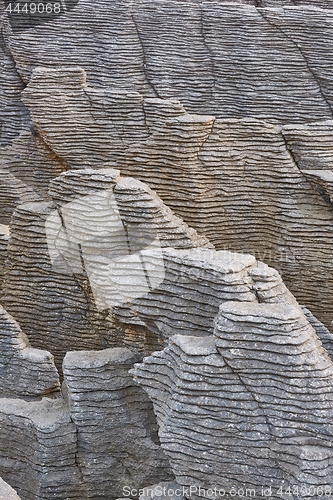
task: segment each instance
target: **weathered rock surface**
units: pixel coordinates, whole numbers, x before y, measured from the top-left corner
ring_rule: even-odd
[[[285,489],[290,485],[302,487],[329,485],[332,477],[332,451],[329,443],[331,434],[330,421],[333,410],[333,395],[330,381],[333,375],[333,364],[317,336],[299,307],[279,303],[271,304],[230,302],[222,303],[215,325],[214,335],[202,338],[176,335],[165,349],[147,358],[133,370],[135,377],[151,397],[158,419],[161,444],[169,458],[178,483],[186,487],[193,485],[206,489],[217,487],[224,489],[226,498],[232,498],[231,488],[255,489],[257,498],[263,487],[272,487],[272,498],[279,498],[278,489],[282,484]],[[205,495],[197,489],[192,496],[199,498]]]
[[[141,357],[127,349],[116,348],[97,352],[89,352],[85,351],[68,353],[64,360],[63,370],[70,415],[77,427],[78,443],[77,462],[80,467],[87,497],[104,499],[115,498],[123,494],[123,488],[142,488],[156,480],[164,480],[173,478],[169,463],[159,445],[156,422],[151,403],[145,392],[135,383],[128,371]]]
[[[20,94],[24,87],[24,84],[18,72],[12,55],[9,48],[9,42],[6,38],[5,26],[9,27],[4,12],[4,5],[1,1],[0,6],[0,79],[1,83],[0,102],[0,148],[9,145],[14,138],[23,130],[28,128],[30,121],[29,113],[22,102]]]
[[[9,225],[14,211],[17,206],[25,202],[39,201],[42,199],[37,192],[10,173],[6,165],[0,167],[0,194],[1,198],[0,219],[0,224],[5,225]]]
[[[245,2],[241,3],[173,1],[162,2],[144,1],[118,1],[111,4],[105,0],[92,4],[87,0],[82,0],[72,11],[45,25],[19,33],[10,34],[10,48],[22,78],[26,83],[35,67],[81,66],[86,69],[90,84],[99,87],[107,86],[138,91],[148,97],[179,98],[190,112],[212,114],[218,117],[252,117],[282,123],[294,122],[299,123],[332,118],[330,82],[332,78],[332,53],[328,48],[332,42],[332,9],[323,10],[317,7],[331,7],[328,0],[285,2]],[[285,6],[284,9],[256,8],[253,3],[274,6]],[[54,51],[54,39],[58,48]],[[98,38],[94,35],[98,28]]]
[[[7,252],[9,237],[9,226],[7,226],[0,224],[0,290],[1,290],[3,278],[5,262],[7,257]]]
[[[64,378],[63,389],[65,400],[59,394],[55,399],[45,398],[37,401],[38,392],[29,392],[30,400],[3,398],[6,381],[2,377],[0,382],[2,394],[0,408],[0,468],[3,478],[15,487],[23,500],[50,500],[55,498],[62,500],[114,499],[122,493],[125,486],[141,488],[155,480],[168,480],[174,478],[168,461],[161,448],[157,435],[157,426],[151,403],[147,395],[134,381],[128,372],[135,362],[142,360],[141,356],[127,349],[116,348],[95,352],[84,351],[67,353],[64,363]],[[35,364],[29,371],[35,371],[35,379],[30,380],[31,387],[42,384],[43,374],[36,373],[38,367],[37,350],[34,350]],[[19,376],[28,379],[29,369],[23,359],[21,372],[17,374],[18,385],[24,386],[24,380],[20,380]],[[18,389],[13,386],[7,392],[11,398],[20,395]],[[14,356],[6,350],[7,360]],[[21,333],[21,345],[26,340]],[[5,331],[1,323],[0,332]]]
[[[0,306],[0,395],[33,396],[42,396],[54,393],[60,391],[60,385],[59,376],[54,364],[53,356],[49,352],[36,349],[31,347],[29,341],[13,318]]]
[[[271,498],[281,498],[277,488],[329,486],[333,477],[331,441],[333,354],[332,320],[333,126],[333,12],[330,0],[189,0],[62,1],[59,16],[12,21],[3,11],[8,2],[0,0],[0,300],[7,310],[0,308],[0,475],[18,490],[22,500],[113,500],[124,495],[123,485],[138,488],[173,478],[171,467],[178,482],[160,484],[187,488],[194,485],[225,488],[224,498],[233,498],[230,488],[254,488],[256,498],[262,498],[262,486],[272,487]],[[154,404],[164,455],[157,434],[157,427],[150,400],[128,373],[134,362],[162,347],[133,370]],[[64,365],[64,400],[59,393],[59,377],[52,358],[53,353],[59,370],[67,350]],[[172,498],[205,497],[199,490],[183,493]],[[323,498],[307,491],[284,498]],[[153,492],[143,498],[161,498]]]
[[[205,336],[213,333],[213,321],[221,303],[228,300],[255,301],[256,295],[253,286],[253,281],[249,275],[252,268],[257,265],[254,256],[235,254],[229,252],[201,249],[187,250],[165,249],[163,255],[165,277],[162,283],[148,293],[131,301],[128,305],[153,333],[165,343],[171,335],[178,334]],[[121,320],[121,311],[116,310],[116,315]]]
[[[307,319],[311,325],[314,329],[317,335],[320,339],[325,349],[333,361],[333,334],[319,321],[314,316],[306,307],[302,306],[301,307]]]
[[[61,273],[53,270],[49,254],[45,232],[45,222],[52,210],[52,205],[45,203],[22,204],[15,213],[11,227],[11,237],[8,248],[8,258],[6,263],[2,302],[7,311],[17,320],[34,347],[51,351],[54,356],[59,370],[64,354],[72,347],[98,349],[108,346],[107,342],[111,342],[114,331],[111,325],[105,322],[105,316],[94,312],[93,304],[89,304],[89,291],[85,290],[84,286],[70,275]]]
[[[88,169],[68,172],[51,182],[50,193],[56,204],[46,202],[25,204],[18,207],[13,217],[4,278],[2,302],[7,311],[14,316],[35,347],[51,351],[54,355],[59,370],[66,351],[74,349],[83,350],[101,349],[139,343],[145,352],[151,352],[155,347],[155,341],[147,339],[137,341],[133,328],[128,331],[117,327],[107,311],[114,305],[111,275],[109,266],[120,256],[136,253],[136,244],[142,250],[158,238],[160,247],[192,248],[213,247],[206,238],[200,236],[171,212],[153,191],[139,181],[119,177],[119,172],[111,169],[97,171]],[[115,302],[120,305],[128,299],[126,295],[121,297]],[[131,280],[132,267],[124,272]]]
[[[76,462],[77,444],[76,428],[71,419],[67,408],[61,399],[52,400],[45,398],[41,401],[33,401],[29,402],[12,399],[1,399],[0,414],[1,433],[0,438],[0,465],[2,477],[14,486],[20,496],[24,500],[47,500],[55,497],[60,500],[71,499],[83,500],[85,497],[79,468]]]
[[[179,484],[173,481],[169,481],[167,482],[163,482],[150,486],[145,487],[144,492],[140,495],[139,500],[168,500],[166,499],[175,500],[184,500],[184,495],[182,489]]]

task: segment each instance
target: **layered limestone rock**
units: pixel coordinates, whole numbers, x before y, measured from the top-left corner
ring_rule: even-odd
[[[44,396],[55,392],[59,392],[60,388],[59,376],[54,364],[53,356],[48,352],[32,348],[26,336],[21,330],[19,326],[13,318],[0,306],[0,395],[25,396]]]
[[[155,484],[154,490],[142,498],[160,498],[155,483],[160,481],[169,488],[180,487],[181,491],[163,498],[204,498],[209,487],[223,488],[215,497],[254,496],[280,499],[323,498],[333,479],[331,441],[333,354],[332,320],[333,138],[332,129],[333,13],[331,0],[214,0],[62,1],[57,14],[41,16],[8,14],[8,1],[0,0],[0,301],[6,309],[0,308],[0,476],[15,488],[23,500],[113,500],[124,495],[124,485],[136,489]],[[132,372],[147,394],[134,382],[128,370],[144,355],[150,355]],[[59,392],[59,377],[53,361],[53,354],[60,373],[63,359],[64,397]],[[153,409],[158,417],[159,439]]]
[[[48,200],[48,190],[49,182],[66,170],[66,165],[45,143],[35,129],[33,132],[23,132],[16,138],[12,142],[11,147],[7,148],[4,154],[4,163],[11,175],[18,179],[23,183],[31,188],[34,192],[39,194],[41,200]],[[26,199],[23,201],[30,201]]]
[[[191,495],[201,499],[208,489],[218,487],[217,497],[233,498],[232,488],[245,491],[252,489],[256,498],[262,495],[261,487],[270,488],[270,498],[279,498],[278,489],[282,486],[284,491],[291,485],[305,488],[303,497],[309,497],[309,487],[329,486],[332,475],[332,451],[329,444],[331,432],[329,425],[333,410],[333,395],[330,381],[333,375],[333,364],[316,334],[299,307],[278,303],[243,303],[230,301],[221,305],[215,324],[214,334],[204,338],[175,335],[165,349],[147,358],[132,371],[136,379],[145,389],[153,401],[159,425],[159,434],[162,446],[169,458],[178,483],[188,489],[192,484],[198,488]],[[292,493],[290,498],[298,498],[297,493]]]
[[[168,461],[161,449],[157,435],[157,426],[151,403],[144,391],[134,381],[128,370],[142,358],[128,349],[117,348],[96,352],[85,351],[68,353],[64,360],[63,370],[66,390],[71,418],[77,427],[78,439],[77,463],[80,467],[87,497],[108,499],[123,495],[123,488],[141,488],[157,480],[165,480],[173,477]]]
[[[301,123],[332,118],[330,82],[332,78],[332,53],[328,48],[332,42],[332,13],[329,0],[278,1],[272,0],[229,2],[164,1],[157,4],[151,0],[138,2],[118,1],[111,4],[106,0],[92,4],[87,0],[81,0],[73,10],[41,26],[9,34],[10,47],[19,72],[25,82],[29,81],[33,69],[37,67],[82,66],[87,70],[89,84],[100,88],[106,86],[138,91],[148,97],[173,98],[180,99],[191,113],[210,113],[218,117],[252,117],[282,123]],[[279,9],[257,7],[285,7]],[[98,27],[98,38],[94,35]]]
[[[1,290],[3,279],[5,263],[7,256],[7,251],[9,239],[9,226],[7,226],[0,224],[0,290]]]
[[[1,1],[0,6],[0,73],[1,88],[0,97],[0,152],[2,147],[8,146],[15,137],[23,130],[28,128],[30,121],[28,112],[22,102],[20,94],[24,87],[24,84],[17,70],[15,62],[9,48],[9,41],[6,35],[6,30],[8,36],[8,20],[4,12],[4,3]]]
[[[1,398],[0,417],[1,432],[0,439],[0,465],[2,477],[15,487],[22,500],[34,500],[38,498],[45,500],[51,500],[51,498],[85,500],[85,496],[79,467],[76,462],[77,444],[77,430],[69,415],[68,409],[61,399],[52,400],[45,398],[41,401],[26,401]]]
[[[33,366],[28,367],[24,358],[17,367],[16,379],[12,377],[7,397],[3,397],[7,381],[1,374],[0,437],[0,469],[3,478],[16,488],[22,500],[50,500],[56,498],[64,500],[113,499],[122,494],[124,486],[142,488],[148,483],[172,479],[173,475],[167,459],[162,450],[157,435],[157,424],[149,398],[128,373],[134,362],[140,361],[142,357],[133,351],[118,348],[92,352],[83,351],[67,353],[64,363],[64,377],[63,390],[65,399],[58,394],[52,398],[40,398],[36,386],[41,386],[46,376],[38,367],[37,350],[34,350]],[[30,392],[20,391],[31,373]],[[4,352],[12,365],[16,362],[7,348]],[[30,396],[29,401],[14,397],[22,394]],[[0,330],[3,335],[4,327],[0,323]],[[0,497],[2,492],[0,483]]]
[[[183,250],[163,249],[164,275],[163,281],[147,293],[129,302],[129,307],[151,332],[165,344],[169,337],[177,333],[188,335],[206,336],[213,333],[213,320],[221,303],[228,300],[255,301],[256,297],[253,287],[253,282],[249,274],[256,265],[255,257],[248,255],[235,254],[228,252],[205,249]],[[122,309],[115,308],[115,315],[123,322]]]
[[[302,170],[304,175],[310,182],[319,193],[331,203],[333,208],[333,170]]]
[[[312,165],[323,170],[317,174],[329,179],[331,174],[327,170],[333,157],[333,137],[331,131],[331,121],[300,125],[277,126],[254,119],[217,119],[212,116],[188,114],[178,101],[153,98],[143,100],[140,95],[91,88],[86,85],[84,72],[78,68],[65,68],[54,70],[40,68],[35,70],[28,86],[24,92],[24,99],[32,114],[35,126],[61,160],[75,168],[81,164],[99,168],[115,164],[123,174],[137,177],[151,186],[177,215],[210,240],[219,249],[250,253],[279,270],[288,286],[300,302],[306,304],[329,329],[333,314],[330,299],[332,284],[327,278],[331,264],[333,219],[332,204],[328,195],[328,181],[319,189],[310,172],[303,169]],[[116,108],[121,117],[120,107],[127,111],[125,128],[114,116]],[[111,136],[107,144],[101,140],[102,135]],[[55,100],[59,103],[57,108],[48,108]],[[94,119],[102,110],[104,119]],[[89,156],[84,153],[88,144],[91,152]],[[317,301],[317,292],[321,289],[321,301]]]
[[[46,220],[52,210],[52,205],[45,203],[22,204],[15,213],[11,228],[11,237],[8,249],[8,257],[5,267],[5,276],[3,284],[2,302],[7,311],[17,320],[34,347],[50,350],[55,357],[58,368],[60,368],[64,354],[73,347],[82,348],[100,349],[107,346],[112,340],[115,333],[111,325],[105,321],[105,316],[95,311],[93,305],[89,300],[89,290],[85,289],[85,284],[77,280],[70,274],[65,274],[53,269],[48,249],[45,227]]]
[[[314,329],[317,335],[320,339],[325,349],[333,361],[333,334],[315,317],[306,307],[302,306],[301,307],[307,319],[311,325]]]
[[[0,194],[1,198],[0,217],[0,224],[5,225],[9,225],[11,220],[12,215],[16,207],[21,204],[27,202],[39,201],[42,199],[39,194],[30,187],[17,178],[8,170],[7,165],[3,165],[2,160],[0,163]]]
[[[207,239],[199,235],[171,212],[152,190],[139,181],[119,177],[119,172],[112,169],[98,170],[87,169],[65,173],[50,183],[50,195],[56,205],[47,202],[24,204],[18,207],[13,217],[3,288],[3,305],[17,320],[35,347],[49,350],[54,354],[59,370],[66,351],[73,349],[93,350],[124,345],[138,345],[146,352],[152,352],[157,342],[146,337],[142,322],[133,319],[133,313],[127,313],[129,324],[139,324],[140,338],[136,340],[134,328],[119,327],[108,313],[112,306],[125,304],[133,295],[133,272],[138,273],[139,295],[149,292],[150,283],[146,281],[145,273],[149,270],[149,261],[139,262],[146,247],[159,250],[160,281],[164,279],[161,248],[170,246],[178,248],[213,248]],[[119,266],[123,275],[118,282],[113,280],[112,271]],[[119,290],[123,287],[126,291],[119,295]]]

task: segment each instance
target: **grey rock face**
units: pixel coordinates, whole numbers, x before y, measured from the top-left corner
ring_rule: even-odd
[[[25,202],[30,202],[41,201],[41,197],[31,187],[27,185],[10,173],[6,165],[2,168],[0,165],[0,189],[1,199],[0,220],[0,224],[5,225],[9,225],[14,211],[17,206]]]
[[[166,499],[175,500],[180,500],[185,499],[181,489],[180,485],[173,481],[169,481],[167,482],[162,482],[151,486],[147,486],[142,493],[139,498],[139,500],[168,500]]]
[[[207,490],[216,486],[225,492],[226,498],[232,498],[231,489],[254,488],[258,497],[261,493],[261,487],[272,488],[271,498],[279,498],[278,489],[281,485],[286,488],[290,485],[301,487],[328,485],[332,477],[329,421],[333,410],[332,391],[326,381],[333,376],[333,363],[300,308],[286,304],[259,304],[254,302],[242,303],[231,301],[221,305],[213,336],[202,338],[175,335],[164,350],[147,358],[132,371],[135,377],[152,399],[159,423],[161,444],[170,459],[178,483],[186,487],[193,485],[203,487],[193,492],[193,497],[202,498]]]
[[[9,26],[4,13],[4,5],[2,1],[0,4],[0,24],[1,28],[0,43],[0,78],[1,82],[0,105],[0,148],[8,146],[15,137],[23,130],[28,128],[30,121],[29,114],[22,102],[20,94],[24,87],[24,84],[17,70],[13,57],[9,49],[8,37],[6,40],[6,33],[5,26]]]
[[[104,336],[112,343],[113,327],[105,321],[105,315],[94,314],[93,306],[89,302],[89,293],[85,290],[83,285],[75,280],[73,276],[57,272],[52,269],[45,233],[45,222],[52,209],[52,205],[45,203],[34,203],[21,205],[17,210],[13,219],[11,228],[12,232],[8,252],[8,257],[5,268],[5,277],[3,285],[3,298],[2,302],[7,311],[14,316],[35,347],[51,351],[55,357],[57,365],[59,370],[65,352],[75,345],[79,348],[98,349],[106,346]]]
[[[76,463],[77,443],[76,428],[70,418],[68,410],[62,400],[52,400],[45,398],[41,401],[33,401],[29,402],[10,399],[1,399],[0,416],[1,429],[0,442],[0,465],[2,477],[14,486],[22,499],[27,500],[58,498],[62,500],[69,499],[85,499],[80,476],[80,471]]]
[[[118,348],[95,352],[84,351],[68,353],[64,360],[63,370],[70,414],[77,427],[78,437],[77,462],[81,469],[87,497],[108,499],[124,494],[124,488],[142,488],[157,479],[164,480],[174,478],[167,459],[161,449],[157,436],[157,428],[151,402],[143,390],[135,384],[128,371],[141,357],[127,349]]]
[[[39,197],[40,201],[48,200],[48,186],[50,181],[66,170],[66,166],[46,144],[36,132],[32,133],[30,132],[23,132],[16,138],[12,142],[11,146],[6,149],[6,154],[4,154],[4,161],[9,173],[26,185],[30,187]],[[21,201],[29,202],[28,198]]]
[[[143,233],[151,240],[142,243],[143,247],[152,244],[152,239],[158,238],[160,247],[193,248],[213,248],[206,238],[200,236],[173,213],[152,190],[139,181],[119,177],[119,172],[112,169],[98,170],[88,169],[66,172],[50,183],[50,195],[55,203],[39,203],[25,204],[18,207],[13,217],[3,287],[3,305],[18,321],[35,347],[50,350],[54,355],[59,370],[66,351],[73,349],[91,350],[134,344],[151,353],[155,342],[149,347],[150,339],[136,341],[133,329],[119,328],[108,312],[113,304],[109,287],[110,270],[109,266],[112,262],[112,251],[117,258],[123,253],[122,245],[127,246],[126,226],[129,236],[129,245],[132,235],[134,248]],[[130,324],[139,323],[130,318],[123,321]],[[111,248],[120,237],[119,248]],[[112,197],[114,209],[107,204]],[[120,304],[127,301],[126,297],[120,299]],[[138,328],[145,338],[143,327]]]
[[[229,252],[202,249],[186,250],[164,249],[163,256],[165,277],[162,283],[147,294],[137,298],[130,302],[130,307],[152,332],[165,343],[169,337],[177,333],[188,335],[206,336],[213,333],[213,320],[221,303],[228,300],[255,301],[256,297],[252,280],[248,273],[257,265],[253,256],[236,254]],[[117,315],[121,320],[121,313]]]
[[[285,494],[283,500],[322,499],[319,488],[332,482],[332,335],[328,329],[332,321],[333,136],[332,131],[333,12],[331,0],[211,0],[65,1],[67,12],[20,28],[4,12],[6,2],[0,2],[0,289],[0,379],[0,475],[18,490],[22,500],[76,500],[129,498],[124,486],[137,489],[153,484],[153,491],[141,494],[141,500],[162,498],[155,489],[161,486],[182,491],[163,498],[207,498],[199,488],[221,487],[224,492],[212,496],[233,499],[232,487],[263,499],[263,485],[271,498],[280,499],[279,486],[305,488],[305,492]],[[148,355],[133,371],[141,387],[134,381],[128,369]],[[63,397],[53,356],[64,379]]]
[[[105,0],[92,4],[86,0],[81,1],[72,11],[58,19],[43,26],[10,35],[10,46],[19,71],[26,83],[29,79],[33,69],[37,67],[81,66],[87,70],[89,85],[100,87],[107,86],[137,91],[148,97],[179,98],[191,113],[210,113],[218,117],[250,117],[281,123],[295,122],[299,123],[332,118],[330,82],[332,78],[332,54],[327,48],[332,41],[332,13],[329,0],[285,2],[243,2],[239,3],[213,2],[156,2],[150,1],[109,3]],[[260,6],[285,6],[284,9],[256,8],[254,4]],[[97,26],[99,35],[97,40],[93,33]],[[54,50],[53,39],[57,39],[57,51]],[[317,7],[329,7],[325,11]]]
[[[7,395],[26,396],[44,396],[55,392],[59,392],[60,388],[59,376],[54,364],[53,356],[49,352],[36,349],[31,347],[29,341],[13,318],[0,306],[0,392],[1,396]]]
[[[65,399],[58,394],[55,398],[37,398],[40,394],[34,386],[42,384],[43,372],[38,373],[38,351],[30,349],[35,356],[30,355],[31,366],[23,359],[16,369],[16,380],[12,378],[7,398],[2,397],[7,381],[1,374],[0,437],[0,468],[3,478],[15,487],[23,500],[50,500],[55,498],[62,500],[114,499],[121,494],[126,486],[140,489],[155,479],[162,480],[172,479],[173,475],[167,459],[162,450],[157,435],[157,425],[151,402],[145,393],[133,380],[128,372],[135,362],[142,360],[141,356],[127,349],[118,348],[95,352],[84,351],[67,353],[64,363],[64,377],[63,390]],[[14,364],[13,357],[2,341],[2,353]],[[30,382],[30,392],[22,392],[25,383]],[[30,401],[16,398],[23,395],[30,395]],[[0,332],[4,331],[3,324],[0,324]],[[21,334],[22,345],[26,338]]]
[[[301,125],[276,126],[254,119],[216,119],[212,116],[193,115],[186,113],[179,103],[171,100],[151,99],[142,100],[138,94],[130,94],[90,89],[85,86],[84,73],[78,69],[36,70],[24,94],[36,127],[58,156],[74,168],[81,163],[88,165],[93,161],[99,169],[108,164],[116,165],[123,174],[137,177],[151,186],[177,215],[215,244],[217,249],[250,253],[279,270],[288,286],[300,302],[306,304],[329,329],[333,313],[330,306],[331,284],[326,278],[331,267],[333,215],[326,182],[325,188],[318,188],[303,167],[312,165],[326,170],[330,167],[333,156],[331,121]],[[123,106],[128,111],[125,129],[120,126],[112,113]],[[58,108],[47,113],[44,108],[57,97]],[[105,147],[101,137],[110,134],[111,123],[114,128],[111,139]],[[104,106],[112,93],[112,111]],[[87,144],[94,153],[88,157],[84,153]],[[95,120],[94,113],[99,114],[103,108],[104,118]],[[317,301],[317,292],[321,289],[321,301]],[[94,94],[94,99],[89,101],[87,93]],[[79,127],[77,133],[72,134],[75,124]],[[54,80],[59,85],[54,93]],[[109,162],[104,164],[107,155]]]
[[[333,361],[333,334],[319,321],[314,316],[306,307],[302,306],[301,307],[307,319],[316,332],[317,335],[320,339],[325,349]]]
[[[0,223],[0,290],[1,290],[3,278],[4,269],[5,263],[7,256],[7,250],[9,238],[9,226],[1,225]]]

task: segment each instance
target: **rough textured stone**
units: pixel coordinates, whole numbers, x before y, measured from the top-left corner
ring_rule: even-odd
[[[50,183],[50,194],[56,205],[44,202],[40,203],[24,204],[18,207],[13,217],[3,288],[3,305],[16,319],[35,347],[50,350],[54,354],[59,371],[65,353],[71,349],[86,350],[137,344],[147,353],[155,348],[156,342],[147,338],[139,322],[139,328],[142,338],[136,339],[133,328],[119,328],[108,312],[111,306],[108,302],[108,282],[111,246],[115,235],[119,229],[104,201],[113,196],[122,229],[124,224],[134,230],[135,239],[139,238],[140,228],[146,233],[158,236],[162,247],[172,246],[178,248],[213,247],[206,238],[200,236],[174,215],[155,193],[142,183],[133,179],[119,178],[119,172],[112,169],[95,171],[88,169],[66,172]],[[57,251],[55,257],[51,260],[50,247],[46,232],[46,223],[51,220],[51,234],[57,236],[63,222],[69,223],[73,242],[63,252],[67,260]],[[87,279],[87,270],[82,265],[81,256],[86,264],[93,266],[89,277],[94,277],[94,284]],[[129,317],[128,324],[138,323]],[[55,243],[51,249],[56,250]]]
[[[1,396],[5,395],[30,396],[44,396],[60,390],[59,376],[54,364],[53,357],[49,352],[36,349],[31,347],[29,341],[13,318],[0,306],[0,392]]]
[[[181,100],[190,112],[210,113],[220,117],[255,117],[280,123],[313,121],[332,118],[330,82],[332,71],[332,53],[328,48],[332,42],[332,11],[313,7],[330,6],[329,1],[287,3],[283,9],[256,8],[253,1],[243,4],[220,2],[161,1],[113,2],[102,0],[93,4],[86,0],[81,0],[73,10],[54,21],[39,27],[10,35],[10,48],[22,78],[26,83],[35,67],[83,66],[87,71],[89,85],[114,87],[138,91],[148,97],[175,98]],[[264,5],[277,6],[275,1]],[[54,39],[58,49],[54,51]],[[98,38],[94,35],[98,28]]]
[[[184,499],[184,495],[180,485],[173,481],[169,481],[167,482],[163,482],[150,486],[145,487],[144,492],[140,495],[139,500],[168,500],[166,499],[175,500],[180,500]]]
[[[319,321],[314,316],[306,307],[302,306],[301,307],[307,319],[316,332],[322,343],[327,352],[333,361],[333,334]]]
[[[112,94],[115,107],[129,106],[126,127],[122,128],[104,103],[109,90],[97,90],[93,101],[89,101],[90,111],[102,108],[110,120],[96,120],[87,113],[88,93],[95,90],[85,86],[84,74],[77,68],[56,70],[37,69],[24,93],[26,102],[32,114],[35,125],[61,159],[76,168],[80,163],[88,165],[94,161],[97,168],[105,166],[103,159],[118,167],[123,174],[137,177],[151,186],[177,215],[206,237],[219,249],[250,253],[276,268],[299,301],[309,307],[328,328],[331,324],[333,313],[330,299],[332,284],[326,277],[331,267],[333,216],[331,202],[324,188],[318,189],[303,169],[304,165],[316,164],[327,168],[333,156],[331,121],[302,125],[277,126],[254,119],[216,119],[212,116],[190,115],[175,100],[143,99],[136,93],[136,100],[140,105],[131,103],[132,93]],[[46,114],[44,105],[55,100],[53,80],[58,82],[57,93],[60,106]],[[100,137],[108,135],[111,124],[115,127],[111,138],[106,147]],[[83,153],[88,144],[94,154],[88,157]],[[77,121],[81,135],[71,133]],[[317,300],[318,289],[321,289],[321,301]],[[77,76],[69,80],[68,73]],[[78,111],[82,106],[83,114]]]
[[[1,290],[3,278],[5,263],[7,256],[7,252],[9,237],[9,226],[7,226],[0,224],[0,290]]]
[[[6,165],[2,166],[0,164],[0,193],[1,197],[0,220],[0,224],[5,225],[9,225],[11,220],[12,215],[16,207],[21,204],[27,202],[40,201],[41,197],[29,186],[25,184],[11,173],[9,171]]]
[[[87,497],[92,498],[99,498],[107,500],[123,494],[123,488],[142,488],[157,479],[161,480],[171,479],[173,476],[167,459],[160,447],[157,435],[157,428],[151,402],[143,390],[135,384],[128,371],[141,357],[127,349],[118,348],[95,352],[84,351],[68,353],[64,360],[63,370],[70,415],[77,427],[78,437],[77,462],[81,469]]]
[[[30,121],[29,113],[22,102],[20,94],[24,87],[24,84],[18,72],[12,55],[9,48],[8,38],[6,39],[5,25],[8,27],[8,21],[6,21],[4,13],[4,5],[2,1],[0,4],[0,24],[1,28],[0,33],[0,79],[1,83],[0,102],[0,148],[9,145],[14,138],[23,130],[28,128]]]
[[[124,483],[139,488],[173,476],[160,447],[151,402],[127,372],[134,362],[159,348],[134,371],[151,398],[158,418],[160,439],[182,489],[193,485],[225,487],[225,498],[233,498],[231,487],[255,488],[255,498],[263,498],[262,486],[274,488],[269,497],[280,498],[278,486],[326,486],[332,481],[332,333],[332,260],[333,138],[332,129],[333,13],[331,0],[167,0],[63,1],[60,15],[14,21],[3,12],[8,2],[0,0],[0,301],[15,318],[0,309],[0,475],[18,490],[22,500],[81,500],[124,497]],[[59,369],[68,350],[64,365],[64,399],[58,394],[59,380],[52,358],[53,353]],[[323,498],[319,493],[286,494],[284,499]],[[182,492],[173,497],[206,497],[201,491]],[[153,492],[143,498],[161,498]],[[47,393],[56,399],[39,399]],[[123,347],[137,348],[136,354]]]
[[[329,443],[331,432],[330,422],[333,409],[333,398],[331,384],[333,364],[316,334],[299,307],[278,303],[259,304],[255,302],[242,303],[230,301],[222,304],[215,325],[214,336],[200,338],[176,335],[165,349],[147,358],[133,370],[135,377],[151,397],[158,419],[161,444],[169,458],[178,483],[186,487],[199,486],[206,490],[216,486],[225,489],[225,498],[232,498],[231,488],[255,488],[255,498],[260,497],[262,487],[272,487],[271,498],[279,498],[278,489],[282,484],[285,489],[290,485],[308,487],[330,484],[332,473],[332,451]],[[204,495],[198,488],[191,497],[203,499]]]
[[[70,418],[68,410],[62,400],[52,400],[46,398],[38,402],[29,402],[12,399],[1,399],[0,414],[1,433],[0,438],[0,465],[2,477],[14,486],[20,496],[24,500],[44,500],[54,498],[61,500],[70,499],[85,500],[84,491],[81,485],[80,471],[76,463],[77,443],[76,428]]]

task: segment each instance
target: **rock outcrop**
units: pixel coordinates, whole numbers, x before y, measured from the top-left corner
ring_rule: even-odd
[[[123,494],[123,488],[141,488],[157,479],[172,479],[173,475],[167,459],[160,447],[157,435],[157,426],[151,403],[144,391],[135,384],[129,370],[141,357],[127,349],[117,348],[96,352],[71,352],[66,355],[63,368],[67,398],[71,417],[77,428],[78,446],[76,459],[81,471],[85,489],[85,495],[89,498],[115,498]]]
[[[13,318],[0,306],[0,395],[33,396],[43,396],[51,394],[60,390],[59,376],[54,364],[53,357],[49,352],[32,348],[26,336],[21,330],[19,326]]]
[[[123,255],[125,259],[123,271],[130,282],[135,264],[126,264],[126,257],[154,244],[159,248],[171,246],[175,248],[213,248],[207,239],[199,235],[171,212],[152,190],[139,181],[119,177],[119,172],[112,169],[96,171],[87,169],[67,172],[51,182],[50,195],[56,205],[47,202],[24,204],[18,207],[13,217],[3,284],[3,305],[17,320],[35,347],[49,350],[54,354],[59,370],[65,353],[73,349],[84,350],[101,349],[123,345],[122,337],[126,336],[126,329],[121,330],[107,312],[114,304],[121,305],[130,298],[132,285],[123,283],[129,294],[114,299],[114,295],[119,293],[119,283],[113,283],[110,268]],[[152,352],[153,346],[143,340],[145,353]],[[133,341],[136,347],[135,335],[132,330]],[[150,290],[146,285],[143,294]],[[138,323],[129,319],[128,324]]]
[[[175,335],[165,349],[147,358],[133,370],[135,377],[151,397],[158,419],[161,444],[169,458],[178,483],[186,488],[201,486],[192,492],[191,498],[204,498],[208,489],[218,488],[217,497],[233,498],[233,491],[253,491],[256,498],[262,496],[262,488],[271,490],[270,498],[281,498],[281,486],[284,493],[289,486],[294,487],[291,498],[300,498],[294,491],[303,489],[304,497],[309,497],[310,488],[329,487],[332,476],[332,451],[330,445],[330,421],[333,409],[331,381],[333,374],[333,363],[300,308],[282,303],[243,303],[230,301],[221,305],[215,324],[214,334],[203,338]]]
[[[331,0],[95,0],[68,0],[38,4],[0,0],[0,475],[25,500],[119,500],[126,498],[189,500],[250,497],[292,500],[319,500],[332,494],[333,334],[332,273],[333,231],[333,9]],[[17,495],[0,478],[0,498],[18,500]]]
[[[250,253],[279,270],[288,286],[300,302],[309,307],[329,329],[331,324],[333,313],[330,301],[332,282],[326,279],[331,265],[333,218],[332,204],[328,194],[331,162],[333,155],[332,121],[281,126],[253,118],[239,119],[228,119],[205,115],[190,114],[174,99],[143,98],[137,93],[88,87],[83,69],[71,67],[58,69],[36,68],[23,94],[35,126],[43,140],[59,159],[59,164],[65,164],[76,170],[80,166],[102,168],[112,165],[120,169],[121,173],[138,178],[151,186],[175,213],[201,234],[206,236],[218,249]],[[325,176],[319,187],[314,183],[311,165],[321,170],[315,175]],[[321,289],[321,301],[317,300],[318,289]],[[103,137],[111,138],[106,143]]]
[[[3,478],[14,486],[23,500],[47,499],[56,498],[63,499],[67,498],[81,500],[85,499],[79,468],[76,463],[77,443],[77,430],[70,417],[68,409],[62,400],[45,398],[41,401],[25,401],[13,399],[1,399],[0,418],[1,429],[0,442],[0,467]]]

